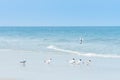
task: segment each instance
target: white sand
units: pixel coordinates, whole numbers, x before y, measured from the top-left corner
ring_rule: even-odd
[[[18,79],[10,78],[0,78],[0,80],[16,80]]]
[[[102,58],[93,58],[81,57],[77,55],[65,54],[64,53],[60,55],[58,52],[56,55],[56,52],[52,53],[50,52],[46,53],[38,52],[33,52],[16,50],[2,49],[4,50],[0,50],[0,80],[120,80],[119,73],[120,75],[120,59]],[[91,59],[92,61],[92,62],[89,66],[83,65],[72,65],[68,63],[69,60],[73,58],[73,57],[76,59],[82,58],[85,61]],[[44,60],[51,57],[52,57],[53,62],[49,65],[48,64],[44,64]],[[23,65],[19,63],[22,59],[23,61],[25,58],[27,62],[25,67],[23,67]]]

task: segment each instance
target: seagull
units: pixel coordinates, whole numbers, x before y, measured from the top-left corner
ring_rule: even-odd
[[[23,64],[24,67],[26,63],[26,60],[24,60],[19,62]]]
[[[52,58],[51,58],[47,60],[44,60],[44,63],[49,64],[51,63]]]
[[[91,60],[88,60],[86,63],[87,67],[91,62]]]
[[[80,64],[82,61],[82,59],[80,59],[76,61],[75,64],[80,65]]]
[[[75,59],[74,58],[68,62],[71,64],[74,64],[75,63]]]

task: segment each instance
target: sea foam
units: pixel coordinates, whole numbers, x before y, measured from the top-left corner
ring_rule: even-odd
[[[80,52],[71,50],[67,50],[65,49],[59,48],[53,45],[50,45],[46,48],[50,49],[62,52],[74,54],[81,56],[91,57],[95,57],[108,58],[120,58],[120,55],[116,55],[106,54],[102,54],[92,53]]]

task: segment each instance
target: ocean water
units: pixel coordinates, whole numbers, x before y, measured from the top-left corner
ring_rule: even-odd
[[[103,57],[120,58],[120,27],[107,27],[109,26],[105,27],[36,27],[32,26],[34,27],[0,27],[0,49],[6,49],[30,51],[41,52],[44,54],[56,54],[56,52],[63,54],[63,53],[67,55],[72,54],[78,55],[80,56],[99,57]],[[83,38],[83,42],[81,45],[80,42],[80,38]]]

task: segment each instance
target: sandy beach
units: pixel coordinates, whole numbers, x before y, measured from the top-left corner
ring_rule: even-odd
[[[115,59],[111,58],[98,58],[90,57],[92,58],[78,56],[72,54],[68,55],[64,54],[60,55],[58,51],[58,54],[54,54],[53,51],[51,54],[48,50],[49,54],[42,54],[42,52],[31,52],[15,50],[1,49],[0,52],[0,73],[0,80],[42,80],[78,80],[82,79],[83,80],[116,80],[120,79],[119,75],[120,73],[120,64],[119,66],[120,59],[118,58]],[[76,65],[69,64],[68,61],[72,59],[73,57],[76,59],[77,59],[81,58],[84,62],[87,60],[92,60],[91,64],[87,66],[87,65],[84,64]],[[46,64],[45,65],[44,60],[50,58],[51,56],[52,60],[50,64]],[[21,60],[25,60],[24,59],[27,61],[26,64],[26,66],[23,66],[20,62]]]

